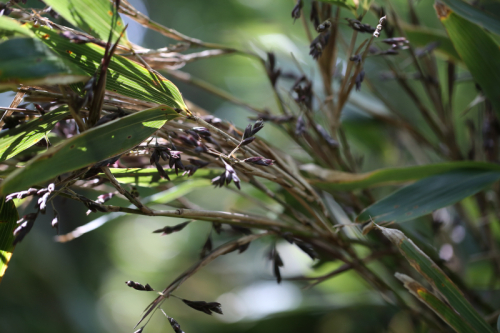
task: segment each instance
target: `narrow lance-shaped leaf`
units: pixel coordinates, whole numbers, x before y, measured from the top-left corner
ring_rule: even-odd
[[[170,181],[163,179],[155,168],[148,168],[144,169],[138,168],[109,168],[118,182],[125,184],[131,184],[144,187],[156,187]],[[190,178],[195,179],[201,178],[210,179],[214,177],[215,175],[220,173],[220,169],[207,169],[203,168],[198,170],[195,175],[188,178],[180,174],[176,175],[175,171],[169,170],[167,173],[171,181],[181,180],[181,182]]]
[[[34,33],[30,29],[24,25],[22,25],[17,21],[4,15],[0,16],[0,38],[4,38],[19,35],[30,37],[35,37]]]
[[[443,271],[423,252],[409,239],[400,231],[393,229],[378,227],[387,238],[397,247],[413,268],[417,270],[447,302],[473,329],[477,333],[489,332],[493,333],[493,330],[467,300],[459,289]]]
[[[500,116],[500,60],[500,49],[498,44],[479,26],[458,15],[449,8],[441,3],[437,2],[435,6],[436,10],[441,21],[445,27],[456,50],[469,70],[474,79],[480,86],[485,95],[491,102],[498,116]]]
[[[6,203],[4,197],[0,199],[0,282],[4,275],[13,252],[14,248],[13,242],[15,237],[13,233],[17,226],[16,222],[19,218],[16,208],[12,200]]]
[[[10,193],[25,189],[33,185],[42,183],[64,173],[76,170],[117,155],[126,152],[140,143],[164,125],[166,121],[176,117],[178,113],[166,106],[160,106],[130,115],[91,129],[73,137],[50,149],[46,152],[29,161],[24,167],[17,170],[11,174],[4,180],[0,189],[1,193]]]
[[[115,10],[113,4],[114,1],[104,0],[80,0],[76,1],[72,0],[44,0],[45,3],[50,6],[65,19],[73,25],[94,36],[107,41],[112,26],[111,24]],[[117,29],[112,31],[114,36],[113,40],[117,39],[123,26],[123,22],[119,16],[117,18]],[[126,36],[122,38],[126,40]]]
[[[439,0],[445,4],[458,15],[490,31],[500,36],[500,15],[495,16],[490,13],[483,11],[477,7],[473,6],[466,2],[462,0]]]
[[[426,165],[395,168],[389,168],[381,169],[365,173],[351,173],[327,169],[325,169],[313,164],[302,165],[301,169],[314,178],[308,180],[315,185],[326,190],[348,190],[368,188],[376,186],[391,185],[395,185],[416,180],[456,170],[467,169],[472,169],[490,171],[500,171],[500,165],[491,163],[466,161],[460,161],[456,162],[449,162]]]
[[[0,132],[0,162],[10,158],[11,158],[35,144],[46,136],[55,125],[59,121],[69,114],[68,108],[65,105],[55,110],[15,128]]]
[[[152,73],[139,64],[124,57],[115,54],[111,59],[108,69],[106,83],[106,89],[129,97],[166,105],[184,110],[188,109],[187,108],[177,87],[171,82],[156,72]],[[103,47],[91,43],[81,44],[72,43],[69,39],[59,36],[55,30],[51,30],[45,27],[40,27],[33,30],[42,41],[63,58],[76,65],[90,76],[94,75],[100,64],[105,51]]]
[[[36,85],[69,84],[88,80],[86,73],[77,66],[60,58],[45,45],[37,39],[27,38],[14,38],[0,43],[0,89],[15,89],[19,84]]]
[[[404,274],[396,273],[395,277],[399,279],[404,284],[405,288],[421,302],[431,309],[433,311],[444,321],[458,333],[468,333],[474,331],[468,323],[458,314],[451,308],[432,293],[410,277]]]
[[[367,221],[371,218],[377,222],[404,222],[430,213],[437,209],[451,205],[486,188],[500,179],[500,171],[492,171],[476,169],[457,170],[423,179],[411,185],[405,187],[393,193],[387,197],[375,203],[367,208],[357,217],[356,221]]]

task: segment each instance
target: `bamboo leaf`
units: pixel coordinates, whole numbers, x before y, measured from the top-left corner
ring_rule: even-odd
[[[464,169],[460,170],[456,170],[423,179],[415,183],[405,187],[395,192],[365,209],[356,219],[358,221],[367,221],[371,218],[377,222],[387,221],[388,222],[404,222],[428,214],[437,209],[448,206],[457,202],[484,189],[500,179],[500,171],[493,171],[477,169]]]
[[[396,246],[411,265],[415,269],[432,285],[433,289],[439,292],[446,301],[473,329],[477,333],[489,332],[493,333],[493,330],[467,300],[459,289],[439,267],[423,252],[409,239],[399,230],[379,227],[383,234]]]
[[[26,149],[32,146],[45,137],[56,124],[59,121],[69,114],[68,107],[63,106],[36,119],[15,128],[0,132],[0,162],[15,156]]]
[[[25,25],[21,25],[18,21],[3,15],[0,18],[0,38],[4,38],[18,35],[30,37],[35,37],[34,33]]]
[[[50,6],[65,19],[73,25],[94,36],[104,40],[108,40],[109,33],[112,28],[112,20],[115,10],[112,1],[106,0],[44,0],[45,3]],[[122,20],[118,16],[117,25],[117,30],[122,30],[124,26]],[[120,32],[113,30],[114,38],[115,41],[119,36]],[[121,38],[127,39],[125,36]]]
[[[79,169],[128,151],[140,143],[164,125],[166,121],[176,117],[178,113],[166,106],[160,106],[124,117],[86,131],[67,140],[32,159],[24,167],[15,171],[4,180],[0,188],[1,193],[10,193],[20,191],[33,185],[45,182],[61,174]]]
[[[458,333],[469,333],[474,330],[468,325],[466,321],[451,308],[432,293],[410,277],[404,274],[396,273],[395,277],[404,283],[405,288],[421,302],[431,309],[444,321]]]
[[[110,168],[110,170],[118,182],[125,184],[131,184],[136,186],[149,187],[155,187],[169,182],[168,180],[161,178],[158,172],[155,168],[148,168],[144,169],[138,168]],[[212,178],[221,173],[220,169],[211,169],[203,168],[196,171],[195,175],[194,175],[189,178]],[[187,176],[183,176],[180,173],[178,177],[173,169],[166,172],[172,181],[183,179],[187,179]]]
[[[454,170],[469,169],[488,171],[500,171],[500,166],[496,164],[481,162],[464,161],[462,162],[451,162],[409,167],[380,169],[370,172],[357,174],[325,169],[313,164],[308,164],[301,166],[301,170],[305,172],[313,178],[309,182],[325,190],[349,190],[369,188],[371,187],[389,185],[395,185],[413,181]]]
[[[485,95],[491,102],[498,116],[500,116],[500,49],[498,44],[479,26],[458,15],[449,8],[440,3],[436,3],[435,7],[441,21],[445,27],[452,42],[456,50],[469,70],[474,79],[480,86]]]
[[[442,2],[458,15],[467,20],[476,24],[481,27],[490,31],[500,36],[500,16],[495,16],[490,13],[481,11],[480,9],[471,5],[464,1],[460,0],[439,0]]]
[[[141,100],[152,102],[186,110],[187,108],[178,89],[174,84],[157,73],[152,73],[139,64],[119,55],[114,55],[111,60],[108,69],[106,81],[106,89],[116,92],[123,95]],[[58,33],[45,27],[41,27],[34,30],[37,36],[47,45],[64,59],[78,66],[90,76],[94,75],[101,62],[104,52],[104,47],[89,43],[85,44],[74,44],[69,40],[57,34]]]
[[[4,197],[0,199],[0,282],[3,277],[8,266],[10,260],[12,256],[14,248],[13,242],[15,237],[14,237],[13,233],[16,228],[17,224],[16,223],[19,218],[17,210],[12,200],[6,203]]]
[[[358,8],[359,4],[359,0],[319,0],[322,2],[326,2],[331,4],[334,5],[346,8],[351,10],[355,10]]]
[[[0,43],[0,89],[15,89],[19,84],[32,85],[37,85],[68,84],[85,81],[89,78],[84,73],[79,67],[61,59],[46,46],[38,40],[30,38],[14,38]]]

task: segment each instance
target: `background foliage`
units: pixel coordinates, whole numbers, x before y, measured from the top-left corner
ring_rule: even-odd
[[[398,292],[409,307],[405,309],[350,270],[303,291],[308,281],[293,281],[288,279],[323,275],[342,267],[342,261],[312,261],[303,251],[283,241],[277,245],[285,266],[281,269],[284,281],[278,286],[266,257],[271,241],[264,238],[256,240],[245,253],[222,256],[188,280],[175,295],[192,300],[219,301],[225,315],[206,316],[171,298],[163,307],[188,332],[414,332],[433,331],[418,319],[418,311],[427,311],[406,289],[421,297],[450,316],[450,326],[459,331],[487,331],[482,318],[495,323],[500,308],[498,250],[500,236],[498,186],[500,171],[497,162],[499,79],[498,34],[500,5],[494,1],[479,1],[473,6],[488,14],[488,20],[468,8],[460,12],[461,1],[443,1],[457,13],[440,19],[431,0],[376,2],[372,4],[394,9],[413,48],[424,48],[437,39],[442,42],[431,52],[436,77],[442,84],[443,105],[447,107],[445,123],[453,128],[453,136],[439,136],[422,114],[422,109],[432,109],[434,119],[441,116],[421,83],[411,77],[417,72],[405,50],[393,57],[368,57],[364,66],[366,74],[360,91],[353,92],[341,112],[342,127],[356,166],[352,173],[331,173],[328,165],[319,165],[277,125],[268,122],[258,137],[292,156],[313,185],[334,194],[327,203],[339,223],[365,222],[371,218],[406,223],[386,226],[403,231],[413,242],[399,243],[390,237],[381,243],[394,257],[368,263],[368,267]],[[40,215],[28,237],[18,245],[0,288],[0,332],[130,332],[153,296],[130,289],[123,283],[131,279],[160,289],[195,262],[212,226],[201,221],[192,222],[181,232],[162,237],[152,231],[183,221],[174,218],[94,213],[86,215],[87,208],[79,202],[58,196],[54,201],[60,223],[59,234],[65,234],[95,219],[104,226],[67,243],[54,242],[51,206],[46,215]],[[129,2],[153,20],[196,39],[254,52],[265,59],[267,50],[275,53],[281,72],[298,72],[296,62],[310,79],[320,98],[324,99],[322,75],[309,53],[309,42],[300,21],[289,18],[295,2],[286,0],[176,1],[135,0]],[[187,82],[179,72],[171,69],[161,72],[176,85],[185,99],[244,130],[255,110],[268,110],[277,115],[276,99],[263,66],[255,58],[230,54],[187,63],[181,70],[227,94],[215,94]],[[279,205],[248,184],[242,182],[242,196],[236,193],[234,186],[212,189],[209,180],[219,173],[200,168],[196,177],[185,181],[174,180],[178,192],[162,192],[159,198],[154,189],[138,186],[140,198],[149,198],[149,205],[157,209],[173,208],[181,195],[206,210],[246,212],[278,220]],[[92,44],[70,44],[54,34],[52,46],[66,62],[53,71],[62,71],[70,83],[81,81],[81,69],[73,67],[71,51],[88,55],[91,61],[85,72],[90,75],[98,68],[104,49]],[[118,76],[115,88],[127,89],[148,102],[164,103],[174,108],[184,106],[174,87],[143,84]],[[129,24],[126,39],[147,49],[158,49],[176,42],[123,16],[123,24]],[[430,276],[434,263],[426,261],[430,256],[465,293],[475,310],[457,292],[453,283],[438,291],[467,318],[454,318],[447,305],[431,294],[433,281],[447,281],[444,273]],[[396,279],[387,267],[397,267],[409,272],[411,268],[403,256],[425,263],[422,276],[412,271],[418,285],[401,276]],[[164,317],[156,314],[146,328],[145,332],[167,332],[172,329]],[[38,127],[37,138],[43,138],[67,108],[48,114],[43,126]],[[350,190],[364,200],[360,208],[337,203]],[[287,107],[293,108],[291,81],[284,81],[279,89]],[[20,217],[35,210],[34,200],[15,200]],[[24,141],[18,152],[28,149],[42,154],[27,164],[28,168],[44,158],[43,149]],[[108,72],[108,83],[131,66],[125,60]],[[3,183],[4,195],[26,188],[15,179]],[[451,58],[456,66],[453,93],[448,95],[450,63]],[[338,67],[344,71],[348,63],[345,47],[339,47]],[[339,32],[348,43],[353,31],[343,19]],[[414,140],[412,130],[390,119],[403,119],[420,133],[422,141]],[[86,32],[106,41],[110,26]],[[0,95],[0,105],[8,106],[16,94],[7,91]],[[363,21],[375,27],[380,17],[369,11]],[[127,207],[131,204],[119,195],[106,203]],[[81,188],[78,193],[94,200],[100,192]],[[2,162],[14,156],[7,146],[0,148]],[[484,48],[471,53],[468,44],[480,40]],[[93,156],[87,161],[71,160],[75,165],[97,162],[102,158]],[[362,258],[371,254],[366,247],[354,247]],[[149,73],[142,68],[134,74],[146,82]],[[142,134],[145,138],[164,123],[164,119]],[[343,8],[339,17],[355,18],[349,8]],[[103,23],[91,16],[85,20],[89,27]],[[44,8],[41,2],[29,1],[23,7]],[[224,234],[215,240],[217,246],[232,238]],[[55,23],[83,25],[77,18],[69,23],[60,18]],[[48,28],[41,26],[34,34],[52,34]],[[56,9],[66,1],[45,1]],[[32,35],[31,30],[17,28],[16,34]],[[345,227],[342,232],[359,234],[357,228]],[[267,206],[256,205],[248,196],[264,201]],[[407,94],[406,84],[416,93],[416,99]],[[174,97],[158,100],[158,91]],[[23,131],[8,143],[27,137]],[[306,0],[304,16],[308,17],[310,3]],[[269,182],[268,187],[277,192],[280,186]],[[404,77],[394,79],[394,68]],[[412,27],[416,19],[422,28]],[[290,203],[297,203],[279,191]],[[115,218],[107,224],[106,215]],[[334,78],[337,89],[341,78]],[[384,48],[376,39],[374,45]],[[329,123],[320,119],[326,129]],[[117,180],[128,181],[117,174]]]

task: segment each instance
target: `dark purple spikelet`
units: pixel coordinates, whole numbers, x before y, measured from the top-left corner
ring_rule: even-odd
[[[317,5],[317,1],[312,1],[312,3],[310,15],[310,21],[312,22],[316,30],[319,25],[320,25],[320,21],[316,5]]]
[[[217,302],[194,301],[191,301],[184,299],[182,299],[183,302],[190,307],[198,311],[200,311],[210,315],[214,312],[222,315],[223,313],[221,308],[221,304]]]
[[[252,137],[248,137],[241,142],[240,145],[240,146],[244,146],[249,144],[253,142],[255,139],[255,137],[251,136]]]
[[[161,229],[159,229],[152,232],[154,233],[162,233],[162,236],[170,234],[176,232],[180,231],[186,227],[191,221],[187,221],[173,226],[167,226]]]
[[[24,216],[19,220],[17,221],[18,227],[14,230],[13,234],[15,237],[13,243],[13,245],[15,245],[23,240],[24,238],[30,231],[33,226],[36,219],[38,215],[38,213],[31,213]]]
[[[252,126],[253,125],[249,124],[244,131],[243,136],[243,140],[247,139],[247,138],[251,137],[252,127]]]
[[[128,281],[124,283],[128,284],[126,285],[134,289],[141,291],[154,291],[154,289],[148,284],[145,285],[145,286],[137,282],[132,281]]]
[[[171,317],[168,317],[168,320],[175,333],[184,333],[181,329],[181,327],[175,319]]]
[[[252,157],[245,159],[244,158],[244,162],[252,164],[264,166],[268,166],[273,165],[274,161],[272,159],[268,159],[258,156],[254,157]]]
[[[211,235],[210,233],[205,243],[204,244],[202,249],[200,253],[200,258],[202,259],[204,258],[212,251],[213,245],[211,237]]]
[[[210,137],[211,135],[210,131],[207,128],[203,127],[193,127],[192,130],[196,132],[199,135],[204,138]]]
[[[318,131],[321,135],[322,137],[330,146],[335,148],[339,146],[339,143],[331,137],[327,131],[320,125],[318,124],[316,127]]]
[[[365,71],[363,70],[362,69],[356,77],[355,82],[356,90],[359,91],[361,87],[361,83],[363,82],[365,74]]]
[[[297,120],[295,130],[295,134],[298,136],[302,135],[305,132],[306,128],[306,124],[304,120],[303,115],[300,115]]]
[[[330,29],[331,27],[331,22],[328,20],[325,21],[317,26],[316,28],[317,32],[321,33],[326,31]]]
[[[291,15],[295,22],[296,19],[300,18],[301,14],[301,9],[302,11],[303,4],[302,0],[297,0],[297,2],[293,9],[291,13]]]

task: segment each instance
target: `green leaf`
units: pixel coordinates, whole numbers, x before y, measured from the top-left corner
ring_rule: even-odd
[[[469,70],[474,79],[480,86],[485,95],[491,102],[498,116],[500,116],[500,49],[498,44],[479,26],[458,15],[442,4],[436,3],[436,10],[441,21],[445,27],[452,42],[456,50]]]
[[[346,8],[351,10],[355,10],[358,8],[359,4],[359,0],[319,0],[322,2],[326,2],[331,4],[334,5]]]
[[[160,177],[158,171],[154,168],[140,169],[142,168],[110,168],[110,170],[119,183],[130,184],[137,186],[148,187],[156,187],[162,184],[168,183],[169,181]],[[212,178],[221,173],[221,169],[211,169],[203,168],[196,171],[196,173],[190,177],[201,178]],[[167,172],[167,173],[172,181],[183,179],[187,179],[187,176],[182,176],[182,172],[178,177],[173,169]]]
[[[14,237],[13,233],[17,226],[18,214],[14,203],[12,200],[6,203],[4,196],[0,200],[0,282],[4,275],[13,252],[14,248],[13,242],[15,237]]]
[[[472,329],[463,318],[459,315],[451,308],[432,293],[410,277],[404,274],[396,273],[395,277],[399,279],[404,284],[405,288],[421,302],[432,310],[444,321],[458,333],[468,333],[472,331]]]
[[[68,107],[63,106],[36,119],[15,128],[0,132],[0,162],[10,158],[11,158],[35,144],[46,136],[55,125],[66,116],[69,114]]]
[[[69,84],[88,80],[88,78],[82,70],[69,62],[65,61],[52,52],[48,47],[38,40],[30,38],[14,38],[0,43],[0,89],[15,89],[19,84],[32,85],[40,85]]]
[[[112,20],[115,10],[111,1],[107,0],[43,0],[47,5],[52,7],[56,12],[73,25],[94,36],[106,41],[108,40]],[[116,40],[124,26],[123,21],[119,18],[118,18],[116,30],[113,31],[114,36],[113,40]],[[126,40],[125,36],[121,37]]]
[[[451,280],[434,262],[400,231],[393,229],[378,227],[387,238],[398,248],[414,269],[416,269],[430,284],[446,301],[465,321],[473,330],[466,331],[479,333],[488,332],[494,333],[492,328],[488,325],[479,313],[475,310],[455,284]]]
[[[471,5],[464,1],[460,0],[439,0],[442,2],[458,15],[467,20],[476,24],[481,27],[490,31],[496,34],[500,35],[500,17],[492,15],[488,12],[483,12],[478,8]]]
[[[435,42],[440,43],[435,50],[437,53],[447,58],[450,58],[457,62],[462,62],[462,60],[457,52],[454,47],[453,44],[449,38],[445,33],[438,30],[428,28],[420,26],[404,25],[403,27],[406,35],[411,44],[418,47],[424,47],[430,43]]]
[[[500,316],[499,314],[497,321],[497,331],[500,333]]]
[[[106,81],[106,89],[113,91],[126,96],[155,103],[168,105],[174,108],[187,109],[180,93],[176,86],[171,82],[160,75],[151,73],[145,68],[137,63],[118,55],[112,57],[108,70]],[[45,27],[35,28],[35,32],[41,39],[45,43],[63,58],[78,66],[89,75],[94,75],[99,66],[104,53],[104,47],[89,43],[85,44],[76,44],[72,43],[67,39],[57,34],[58,33]]]
[[[451,162],[409,167],[380,169],[371,172],[355,174],[327,169],[325,169],[313,164],[308,164],[301,166],[301,170],[315,178],[309,180],[309,182],[320,188],[327,190],[349,190],[369,188],[375,186],[394,185],[417,180],[439,174],[455,170],[466,169],[471,169],[488,171],[500,171],[500,166],[492,163],[464,161],[462,162]]]
[[[377,222],[404,222],[430,213],[437,209],[451,205],[484,189],[500,179],[500,171],[492,171],[476,169],[464,169],[462,170],[457,170],[423,179],[415,183],[405,187],[395,192],[365,209],[356,219],[358,221],[367,221],[371,218]]]
[[[26,26],[21,24],[17,21],[11,18],[2,15],[0,18],[0,38],[4,38],[14,36],[18,36],[18,35],[30,37],[35,37],[34,33]]]
[[[26,165],[9,175],[2,183],[0,189],[0,193],[9,193],[16,192],[47,181],[61,174],[79,169],[128,151],[143,141],[164,125],[166,121],[175,118],[178,114],[168,106],[161,106],[139,112],[88,130],[67,140],[32,159]]]

